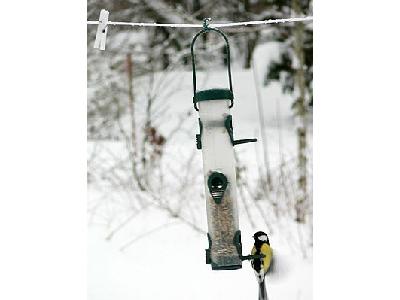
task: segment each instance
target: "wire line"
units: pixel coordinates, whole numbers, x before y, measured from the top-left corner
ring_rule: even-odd
[[[298,17],[282,19],[272,19],[260,21],[249,21],[243,22],[225,23],[221,23],[209,24],[210,27],[218,28],[227,27],[247,26],[256,25],[274,24],[279,23],[294,22],[309,21],[313,20],[313,16],[307,16],[305,17]],[[164,27],[185,28],[201,28],[204,26],[201,24],[181,24],[145,23],[118,22],[109,21],[106,25],[125,26],[129,26],[136,27],[134,26],[143,27]],[[100,21],[87,21],[87,25],[98,25]]]

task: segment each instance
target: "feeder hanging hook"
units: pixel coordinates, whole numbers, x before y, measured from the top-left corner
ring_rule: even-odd
[[[209,26],[209,22],[211,21],[211,18],[204,18],[203,21],[203,30],[208,30]]]
[[[229,42],[225,34],[221,31],[216,28],[209,27],[209,22],[212,18],[204,18],[203,21],[203,28],[194,36],[190,46],[191,50],[192,61],[193,77],[193,104],[196,111],[199,111],[196,102],[206,100],[204,99],[200,100],[200,98],[204,98],[201,92],[197,93],[196,88],[196,70],[195,59],[194,46],[195,42],[200,35],[213,31],[217,33],[222,36],[225,41],[226,48],[227,62],[229,85],[229,90],[224,91],[224,95],[223,96],[228,98],[223,98],[230,100],[229,108],[233,108],[233,97],[232,80],[231,76],[230,55],[230,49]],[[215,99],[219,99],[221,98],[212,98]],[[215,95],[211,96],[215,97]]]

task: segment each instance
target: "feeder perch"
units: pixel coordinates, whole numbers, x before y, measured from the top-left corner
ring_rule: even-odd
[[[217,29],[209,27],[206,19],[201,31],[194,36],[191,46],[193,73],[193,88],[194,92],[193,101],[194,108],[199,112],[199,121],[200,133],[196,135],[196,143],[197,149],[202,149],[205,189],[209,247],[206,251],[206,263],[211,264],[212,270],[234,270],[242,267],[242,260],[250,258],[242,255],[241,237],[239,227],[236,184],[236,173],[233,146],[244,143],[258,141],[254,139],[234,140],[233,133],[232,117],[229,109],[233,107],[233,94],[230,63],[230,53],[228,40],[224,33]],[[196,39],[201,35],[213,30],[224,38],[227,48],[227,60],[229,83],[229,89],[211,89],[200,91],[196,91],[196,72],[194,46]]]

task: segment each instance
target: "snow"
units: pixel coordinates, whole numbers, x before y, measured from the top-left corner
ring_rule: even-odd
[[[89,231],[88,280],[88,300],[129,299],[207,299],[211,300],[230,299],[257,299],[257,283],[249,262],[243,262],[243,269],[231,271],[212,271],[209,265],[205,264],[205,249],[207,245],[205,236],[196,234],[190,229],[181,224],[177,224],[168,227],[138,241],[129,248],[121,252],[117,243],[104,241],[104,230],[93,228]],[[285,258],[290,267],[281,278],[267,278],[267,290],[271,300],[290,299],[312,299],[312,265],[310,260],[306,260],[286,254]],[[154,226],[157,215],[149,215],[143,223],[136,222],[138,233]],[[244,251],[248,250],[251,245],[250,236],[243,236]]]
[[[88,235],[88,300],[98,300],[197,299],[257,299],[257,283],[249,262],[243,262],[243,269],[231,271],[212,271],[210,265],[205,265],[205,250],[208,246],[206,236],[193,230],[178,220],[173,219],[164,212],[151,208],[139,212],[132,222],[110,240],[106,239],[107,234],[118,224],[90,220]],[[290,233],[294,224],[283,223],[282,228],[270,236],[271,243],[277,263],[277,271],[267,278],[267,289],[270,300],[312,300],[312,254],[305,259],[296,245],[295,238]],[[263,99],[270,164],[273,169],[279,162],[279,131],[281,136],[282,150],[287,157],[295,157],[296,142],[290,97],[281,94],[279,84],[272,84],[267,87],[260,87]],[[252,71],[233,68],[232,74],[235,102],[232,112],[235,139],[259,137],[259,133],[256,95]],[[176,114],[192,110],[192,72],[185,71],[155,74],[159,78],[163,78],[165,83],[158,96],[167,108],[162,129],[167,132],[176,126]],[[195,148],[195,134],[198,133],[197,112],[190,117],[186,125],[187,132],[178,134],[175,142],[167,145],[166,151],[178,159],[189,156]],[[241,160],[248,168],[248,182],[258,176],[257,153],[261,157],[261,140],[255,147],[252,143],[235,147]],[[200,224],[206,232],[206,226],[204,197],[198,197],[203,189],[201,151],[197,151],[193,159],[193,172],[198,172],[200,186],[196,187],[195,197],[191,195],[182,195],[189,201],[197,201],[198,213],[201,217]],[[198,89],[205,89],[215,87],[228,87],[226,70],[218,70],[211,72],[202,72],[198,74]],[[239,202],[240,229],[242,233],[243,254],[248,254],[252,246],[252,235],[254,231],[244,217],[243,208]],[[258,79],[262,81],[262,71],[269,58],[264,54],[276,51],[276,45],[257,47],[256,56]],[[88,197],[89,203],[94,203],[99,192],[94,186],[89,186]],[[142,88],[136,91],[140,102],[140,93],[146,93],[145,79],[137,85]],[[121,200],[108,210],[121,210]],[[121,197],[117,191],[110,190],[108,194],[113,194],[117,198]],[[114,142],[115,154],[120,151],[118,143]],[[89,154],[94,145],[89,142],[88,148]],[[280,118],[280,132],[277,118]]]

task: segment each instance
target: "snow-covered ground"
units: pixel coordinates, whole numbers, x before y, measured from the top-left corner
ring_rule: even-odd
[[[151,208],[140,212],[130,224],[109,240],[104,239],[112,226],[98,226],[90,222],[88,238],[88,300],[169,299],[257,299],[257,284],[249,263],[244,261],[242,269],[233,271],[212,271],[209,265],[205,265],[205,250],[208,246],[206,236],[196,232],[188,226],[170,218],[163,212]],[[271,244],[277,256],[277,273],[271,275],[267,280],[267,288],[270,300],[312,300],[312,254],[306,260],[302,256],[301,251],[287,241],[295,237],[287,235],[284,228],[271,236]],[[294,157],[296,149],[296,141],[291,109],[291,98],[281,95],[279,84],[272,84],[267,87],[261,87],[261,93],[263,98],[269,156],[271,167],[276,167],[279,162],[279,140],[285,157]],[[259,137],[260,139],[256,95],[252,70],[233,70],[233,83],[235,98],[235,104],[232,111],[235,139]],[[168,108],[161,128],[166,131],[174,127],[177,113],[188,111],[192,106],[192,82],[191,71],[156,75],[170,78],[159,96]],[[188,157],[195,147],[195,135],[198,131],[197,112],[189,122],[186,129],[189,133],[178,135],[175,142],[167,145],[166,152]],[[258,177],[257,152],[253,144],[237,146],[240,161],[248,167],[248,180]],[[217,87],[227,87],[227,76],[225,70],[219,70],[212,73],[198,73],[198,89]],[[259,80],[261,85],[267,59],[266,53],[274,53],[273,45],[257,47],[256,54],[256,67]],[[240,227],[242,234],[243,252],[247,253],[251,250],[253,230],[248,221],[240,221]],[[200,211],[202,228],[206,231],[205,204],[201,202]],[[88,198],[92,204],[98,194],[94,188],[89,186]],[[195,164],[201,172],[201,151],[197,151],[194,158]],[[257,146],[261,161],[261,141]],[[138,94],[145,91],[145,83],[136,85],[144,87]],[[244,209],[239,207],[241,217]],[[135,240],[129,246],[125,247],[131,240]],[[93,146],[89,143],[89,154]]]
[[[227,299],[232,300],[257,299],[257,286],[255,277],[249,263],[244,261],[242,269],[231,271],[212,271],[209,265],[205,265],[205,248],[207,248],[207,240],[205,236],[197,234],[183,224],[175,223],[146,237],[139,239],[127,249],[120,251],[121,241],[114,240],[110,243],[104,240],[104,230],[92,228],[89,232],[88,249],[88,300],[119,300],[136,299],[140,300],[169,299],[203,299],[216,300]],[[267,288],[270,300],[305,300],[312,299],[312,264],[310,259],[305,260],[288,252],[283,252],[279,257],[285,259],[284,274],[280,276],[273,276],[267,283]],[[160,216],[156,214],[150,214],[135,222],[137,233],[146,231],[154,226]],[[242,240],[246,253],[251,246],[250,232],[242,227],[243,236]],[[278,246],[276,251],[283,251]]]

